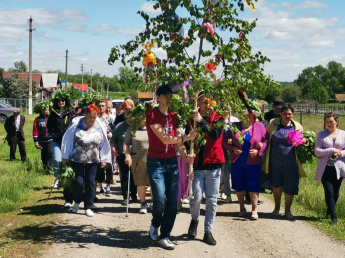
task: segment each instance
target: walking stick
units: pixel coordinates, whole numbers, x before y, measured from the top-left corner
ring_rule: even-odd
[[[58,178],[56,177],[53,183],[50,191],[48,195],[47,199],[49,199],[54,188],[56,183],[58,180]]]
[[[130,168],[129,166],[128,173],[128,182],[127,197],[127,202],[126,213],[126,217],[128,217],[129,200],[130,183]]]

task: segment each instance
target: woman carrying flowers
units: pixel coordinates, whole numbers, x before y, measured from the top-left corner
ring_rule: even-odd
[[[345,136],[345,131],[338,129],[339,119],[334,113],[326,113],[324,119],[326,129],[318,133],[315,148],[315,154],[318,158],[317,169],[315,177],[315,180],[320,180],[323,184],[325,195],[325,200],[327,207],[327,218],[331,219],[330,225],[338,225],[336,210],[335,206],[339,197],[339,191],[343,177],[345,177]]]
[[[289,219],[294,219],[291,209],[294,196],[298,194],[299,178],[306,176],[295,150],[295,147],[302,141],[303,145],[307,143],[306,137],[301,140],[302,134],[296,133],[298,132],[292,133],[295,131],[303,132],[303,126],[293,119],[294,108],[290,104],[282,105],[281,112],[281,116],[272,120],[266,128],[269,139],[269,143],[264,156],[263,169],[267,175],[269,172],[269,174],[273,189],[275,204],[273,215],[279,215],[282,191],[285,191],[285,216]],[[290,133],[290,137],[286,136]]]
[[[259,190],[262,156],[267,146],[266,130],[263,124],[257,121],[253,124],[250,123],[248,115],[242,119],[242,122],[236,122],[232,124],[240,131],[237,133],[229,129],[223,136],[223,145],[231,154],[232,165],[231,170],[232,187],[236,192],[240,208],[239,216],[244,217],[246,214],[244,203],[245,190],[249,191],[252,206],[251,219],[256,220],[258,219],[258,211],[257,211],[259,195]]]

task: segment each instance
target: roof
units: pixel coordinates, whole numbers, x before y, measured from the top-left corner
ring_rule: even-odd
[[[139,92],[138,94],[138,98],[147,98],[150,99],[148,98],[152,99],[154,96],[155,95],[151,92]]]
[[[32,80],[35,81],[37,86],[43,86],[42,75],[41,73],[32,73]],[[29,73],[18,73],[18,77],[23,80],[28,80],[29,78]],[[7,78],[11,77],[14,73],[3,72],[3,78]]]
[[[58,83],[59,77],[58,78],[58,73],[42,73],[43,88],[56,88]]]
[[[87,91],[88,87],[88,84],[74,84],[72,85],[76,87],[81,91]]]
[[[345,101],[345,94],[335,94],[335,99],[338,101]]]

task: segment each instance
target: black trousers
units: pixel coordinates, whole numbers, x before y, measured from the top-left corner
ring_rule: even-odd
[[[127,198],[128,186],[128,176],[129,168],[127,164],[125,162],[125,156],[124,154],[120,154],[120,156],[116,157],[117,163],[118,161],[120,176],[121,185],[122,195],[125,200]],[[133,201],[137,199],[136,195],[137,193],[137,188],[134,183],[133,176],[132,172],[131,171],[130,182],[130,195]]]
[[[44,148],[42,149],[41,150],[41,158],[43,165],[43,167],[47,174],[52,174],[53,172],[53,164],[52,166],[53,160],[53,151],[52,142],[40,142],[39,144]]]
[[[338,179],[337,178],[336,170],[334,166],[326,166],[325,170],[323,174],[321,182],[322,182],[324,188],[325,196],[325,200],[327,207],[327,214],[331,214],[331,218],[335,218],[337,217],[336,210],[336,204],[338,200],[339,196],[339,192],[342,181],[342,178]]]
[[[84,206],[85,210],[87,209],[91,209],[93,205],[94,201],[95,193],[95,179],[99,163],[78,163],[72,161],[71,166],[75,173],[75,179],[73,191],[74,203],[80,203],[84,200]],[[83,191],[84,181],[85,183],[85,193],[83,196]]]
[[[22,161],[26,161],[27,159],[26,152],[25,141],[21,135],[20,133],[15,133],[15,135],[8,137],[8,143],[10,147],[10,160],[14,160],[16,159],[15,155],[17,146],[18,145],[21,158]]]

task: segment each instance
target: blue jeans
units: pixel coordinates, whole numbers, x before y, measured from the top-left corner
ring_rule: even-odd
[[[61,151],[61,144],[56,142],[53,142],[53,165],[54,177],[58,177],[58,172],[59,164],[62,160]]]
[[[156,228],[160,227],[161,238],[169,237],[173,227],[177,212],[178,179],[178,171],[177,158],[153,158],[147,157],[147,165],[150,182],[153,196],[152,225]]]
[[[192,182],[192,186],[194,198],[190,202],[190,209],[192,220],[199,220],[200,212],[200,206],[203,196],[203,192],[205,192],[206,200],[206,210],[205,215],[204,230],[211,232],[214,222],[216,214],[217,206],[217,196],[219,192],[220,178],[221,169],[207,170],[194,170],[194,178]]]

